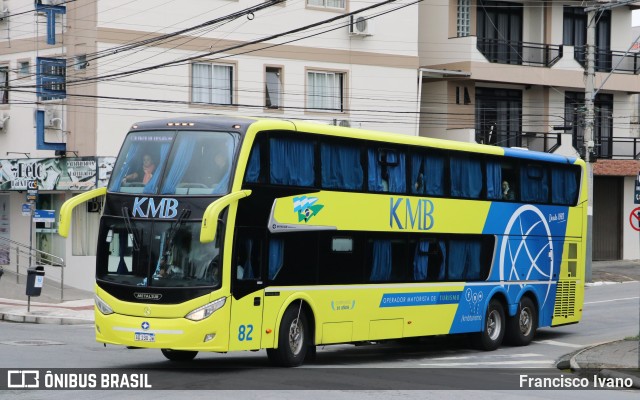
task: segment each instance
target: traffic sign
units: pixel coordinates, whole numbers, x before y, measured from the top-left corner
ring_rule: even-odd
[[[640,204],[640,172],[639,170],[635,183],[634,203],[636,204]]]
[[[25,216],[31,216],[31,204],[29,203],[23,203],[22,206],[22,215]]]
[[[55,222],[55,210],[37,210],[37,208],[34,212],[34,216],[33,221],[36,222]]]
[[[629,217],[629,221],[631,225],[632,228],[637,231],[640,231],[640,207],[636,207],[631,213]]]

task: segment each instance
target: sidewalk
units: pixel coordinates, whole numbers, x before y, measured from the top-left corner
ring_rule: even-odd
[[[64,302],[60,302],[60,284],[47,280],[45,275],[44,286],[39,297],[31,297],[30,310],[28,312],[28,298],[25,293],[26,289],[26,275],[17,276],[15,272],[9,271],[4,267],[4,273],[0,279],[0,320],[16,322],[51,324],[93,324],[94,318],[93,311],[94,305],[93,292],[81,290],[65,286],[63,296]]]

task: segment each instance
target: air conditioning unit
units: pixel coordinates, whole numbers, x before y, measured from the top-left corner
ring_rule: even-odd
[[[6,124],[10,117],[8,114],[2,114],[2,116],[0,116],[0,131],[5,131]]]
[[[337,120],[339,119],[334,119],[334,125],[344,127],[351,127],[351,123],[350,120],[345,119]]]
[[[46,108],[45,111],[44,123],[44,127],[50,129],[62,129],[62,119],[60,114],[57,109],[50,108]]]
[[[68,1],[69,0],[41,0],[41,4],[44,5],[49,5],[54,6],[59,5]]]
[[[351,15],[350,17],[349,30],[349,34],[353,36],[368,36],[372,35],[371,27],[370,25],[370,21],[367,17],[360,15]]]

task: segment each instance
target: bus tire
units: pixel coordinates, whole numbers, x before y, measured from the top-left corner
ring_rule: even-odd
[[[506,322],[504,309],[500,301],[494,298],[489,303],[484,320],[482,331],[472,336],[473,346],[481,350],[490,351],[496,350],[501,344],[505,334]]]
[[[174,361],[180,362],[184,362],[193,360],[198,353],[197,351],[187,351],[177,350],[165,349],[161,349],[162,354],[169,360]]]
[[[304,361],[310,346],[309,340],[310,334],[309,330],[310,326],[307,321],[306,313],[297,306],[291,306],[285,312],[281,321],[278,337],[278,349],[267,349],[267,354],[271,362],[277,366],[286,367],[294,367],[302,365]]]
[[[517,346],[526,346],[531,342],[535,335],[538,324],[537,310],[534,303],[530,298],[525,296],[520,301],[518,305],[518,310],[513,317],[508,318],[507,324],[506,339],[508,343]]]

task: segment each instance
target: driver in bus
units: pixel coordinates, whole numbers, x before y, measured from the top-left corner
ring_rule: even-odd
[[[143,157],[143,162],[141,170],[132,172],[132,173],[127,175],[123,178],[122,183],[133,182],[141,182],[146,185],[151,179],[156,168],[155,161],[154,163],[153,159],[150,154],[145,154]]]

